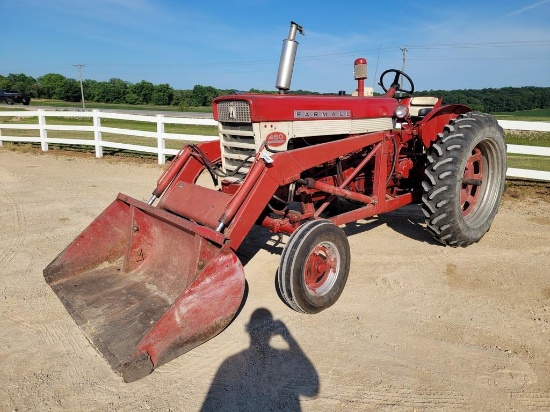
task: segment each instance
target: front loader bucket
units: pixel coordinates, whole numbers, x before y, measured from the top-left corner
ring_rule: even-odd
[[[244,272],[238,257],[224,243],[224,236],[204,226],[200,226],[167,212],[120,194],[117,199],[97,218],[54,260],[44,270],[45,278],[76,322],[94,345],[126,382],[138,379],[152,372],[154,368],[198,346],[221,332],[233,319],[242,301],[245,285]]]

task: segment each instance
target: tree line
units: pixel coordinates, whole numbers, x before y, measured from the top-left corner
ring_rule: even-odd
[[[210,106],[213,99],[219,96],[236,93],[235,89],[218,89],[211,86],[195,85],[192,89],[176,90],[166,83],[156,85],[144,80],[137,83],[131,83],[115,77],[108,81],[84,80],[83,84],[85,101],[90,102],[141,105],[170,105],[182,108],[189,107],[203,107]],[[550,87],[506,87],[496,88],[452,90],[434,90],[415,92],[416,96],[442,96],[444,104],[465,104],[477,110],[491,113],[550,108]],[[81,102],[80,81],[58,74],[50,73],[35,79],[24,74],[10,74],[6,76],[0,75],[0,89],[23,93],[33,98],[52,99],[70,102]],[[301,90],[297,90],[292,93],[316,94],[320,93]],[[250,88],[249,92],[275,93],[273,91],[264,91]]]
[[[512,87],[454,90],[449,91],[441,90],[433,90],[418,92],[414,94],[418,96],[442,96],[444,104],[464,104],[470,107],[474,110],[491,113],[502,112],[512,112],[524,110],[543,109],[550,108],[550,87],[540,87],[529,86],[525,87]]]
[[[115,77],[107,81],[83,80],[84,97],[86,102],[90,102],[137,105],[168,105],[184,107],[198,107],[211,105],[213,99],[221,95],[234,93],[236,90],[223,90],[208,86],[197,85],[191,90],[176,90],[166,83],[156,85],[150,82],[143,80],[137,83],[131,83]],[[28,95],[32,98],[45,99],[52,99],[70,102],[81,102],[81,93],[80,82],[75,79],[66,77],[60,74],[50,73],[35,79],[24,74],[10,74],[6,76],[0,75],[0,89],[5,90],[15,91]]]

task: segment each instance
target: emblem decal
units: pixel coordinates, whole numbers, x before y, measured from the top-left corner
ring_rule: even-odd
[[[228,108],[228,118],[231,119],[236,120],[236,109],[235,104],[234,102],[230,102]]]
[[[267,135],[266,140],[267,145],[271,147],[276,147],[281,146],[285,144],[287,140],[287,136],[284,133],[280,132],[271,132],[271,133]]]
[[[351,118],[351,110],[294,110],[294,118],[307,119],[324,119],[347,118]]]

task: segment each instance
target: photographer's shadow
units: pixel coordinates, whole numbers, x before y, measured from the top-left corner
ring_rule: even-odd
[[[300,396],[313,397],[319,393],[319,377],[312,363],[303,352],[282,321],[273,319],[271,312],[263,307],[253,313],[247,328],[250,338],[250,347],[243,351],[226,359],[217,371],[206,398],[200,411],[300,411]],[[281,349],[271,346],[274,343],[287,348]]]

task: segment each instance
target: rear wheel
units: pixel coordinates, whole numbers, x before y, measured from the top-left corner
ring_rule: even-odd
[[[277,281],[282,298],[291,308],[299,312],[310,313],[317,313],[333,305],[342,293],[348,277],[350,264],[350,252],[348,240],[344,232],[334,224],[326,220],[315,220],[306,223],[299,227],[292,235],[282,254],[277,276]]]
[[[464,247],[480,240],[489,229],[497,212],[503,191],[506,171],[506,147],[502,128],[498,124],[495,118],[487,114],[476,112],[471,112],[460,116],[448,124],[428,151],[428,165],[425,171],[426,180],[422,183],[424,191],[422,210],[425,215],[428,228],[434,237],[443,244]]]

